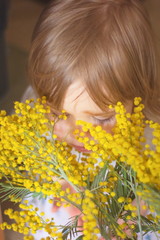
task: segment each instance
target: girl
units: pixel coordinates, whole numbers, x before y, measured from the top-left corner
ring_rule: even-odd
[[[54,114],[59,115],[62,109],[66,110],[68,116],[67,120],[61,120],[56,124],[55,131],[56,135],[61,139],[65,138],[69,145],[81,152],[87,152],[81,143],[76,141],[72,133],[75,128],[75,120],[83,120],[89,122],[95,125],[100,125],[109,133],[115,124],[115,113],[108,108],[109,105],[120,101],[125,105],[128,112],[132,112],[133,99],[137,96],[142,98],[145,105],[145,112],[146,118],[153,119],[158,121],[160,112],[160,84],[158,80],[157,63],[153,37],[147,15],[140,0],[57,0],[51,2],[41,15],[34,31],[30,53],[28,69],[33,88],[39,96],[45,95],[50,106]],[[50,214],[54,216],[57,221],[61,223],[63,219],[68,218],[68,215],[76,214],[71,208],[66,213],[64,209],[53,207],[52,211],[48,206],[43,203],[38,203]]]

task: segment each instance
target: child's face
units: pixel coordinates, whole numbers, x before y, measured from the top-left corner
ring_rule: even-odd
[[[60,119],[56,124],[54,130],[59,139],[64,140],[71,146],[82,152],[86,152],[86,151],[83,147],[83,145],[76,140],[73,134],[73,131],[78,128],[80,128],[76,125],[76,121],[79,120],[92,123],[94,126],[99,125],[101,125],[104,130],[111,133],[112,129],[116,122],[115,117],[115,113],[112,109],[107,108],[105,112],[100,109],[91,98],[88,94],[84,87],[83,83],[79,81],[77,81],[71,85],[68,89],[64,100],[63,108],[66,112],[67,116],[67,120],[62,120]],[[126,107],[128,112],[132,112],[132,103],[130,102]],[[59,114],[61,113],[56,113]]]

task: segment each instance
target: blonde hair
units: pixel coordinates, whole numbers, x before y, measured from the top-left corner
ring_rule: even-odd
[[[109,104],[114,104],[118,101],[124,102],[130,100],[137,96],[142,98],[146,109],[146,114],[160,114],[160,108],[159,100],[160,88],[157,73],[157,61],[155,55],[154,42],[148,18],[140,0],[61,0],[57,1],[52,1],[42,13],[34,31],[29,60],[29,75],[33,85],[40,96],[46,95],[49,103],[55,108],[59,108],[62,106],[66,91],[71,84],[78,79],[84,82],[86,89],[93,100],[104,111]]]

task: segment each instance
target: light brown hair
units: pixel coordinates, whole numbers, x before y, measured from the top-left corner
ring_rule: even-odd
[[[71,84],[78,79],[83,81],[89,94],[93,100],[101,109],[105,110],[110,103],[114,104],[118,101],[125,103],[126,100],[133,100],[134,96],[142,97],[146,110],[146,114],[160,114],[160,108],[159,99],[160,89],[157,72],[157,61],[155,55],[154,43],[148,17],[140,0],[59,0],[57,1],[52,1],[42,13],[36,26],[33,36],[29,60],[29,75],[33,85],[40,96],[45,95],[49,103],[55,108],[61,108],[66,91]]]

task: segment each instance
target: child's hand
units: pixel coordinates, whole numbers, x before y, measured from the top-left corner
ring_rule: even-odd
[[[69,216],[72,217],[78,215],[82,214],[81,213],[79,209],[73,206],[67,206],[69,207],[65,207],[65,211],[68,212]],[[70,184],[64,180],[61,180],[60,182],[62,186],[62,190],[66,190],[68,188],[70,189],[70,193],[74,193],[76,192]],[[57,210],[61,207],[63,207],[63,203],[62,206],[57,206],[57,202],[60,201],[60,198],[54,198],[54,204],[53,202],[52,212],[54,212],[59,211]],[[82,226],[83,224],[82,217],[79,217],[78,222],[78,226]]]
[[[126,226],[121,230],[128,236],[126,237],[131,238],[133,237],[133,233],[131,228],[130,230],[130,226],[136,224],[133,221],[129,220],[127,222],[127,226]],[[144,201],[142,200],[140,200],[140,213],[142,216],[146,216],[148,209],[147,210],[146,205]],[[122,219],[118,219],[117,223],[120,225],[124,224],[126,222]],[[133,206],[136,206],[136,199],[134,199],[132,203]],[[117,240],[117,238],[115,237],[111,237],[111,240]],[[106,240],[103,238],[103,237],[99,239],[101,240]],[[125,211],[124,214],[126,213]]]
[[[126,225],[123,229],[123,231],[127,236],[128,238],[132,238],[133,236],[132,228],[129,227],[133,225],[134,227],[135,223],[133,221],[129,220],[127,222],[127,227]],[[143,217],[144,216],[147,214],[148,208],[147,210],[146,205],[144,201],[142,200],[140,200],[140,213]],[[124,224],[126,222],[122,219],[118,219],[117,223],[120,225]],[[136,206],[136,199],[134,199],[132,203],[133,206]],[[113,237],[112,240],[117,240],[117,238],[115,237]],[[145,205],[145,209],[144,207]],[[125,212],[124,213],[125,215]]]

